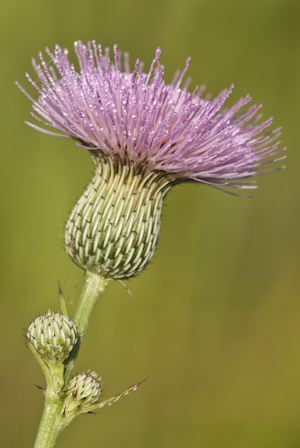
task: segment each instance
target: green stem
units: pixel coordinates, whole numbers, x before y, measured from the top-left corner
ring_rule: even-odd
[[[92,311],[99,296],[104,291],[107,281],[107,280],[97,274],[87,272],[85,282],[74,314],[72,320],[77,326],[78,333],[80,336],[79,341],[66,362],[65,369],[65,383],[67,386],[70,381],[75,364],[82,341],[85,332],[88,326]]]
[[[34,446],[34,448],[52,448],[55,444],[57,436],[59,431],[60,419],[62,411],[62,405],[57,395],[55,394],[49,393],[49,388],[47,388],[45,405],[42,417]]]
[[[77,326],[79,336],[79,341],[69,357],[65,363],[64,374],[64,381],[61,380],[61,372],[51,371],[51,378],[48,382],[46,393],[46,398],[44,410],[38,431],[35,443],[34,448],[52,448],[55,444],[58,433],[62,430],[64,426],[62,420],[63,403],[62,403],[60,391],[62,388],[67,389],[72,374],[83,337],[88,325],[90,317],[96,302],[100,294],[104,291],[107,281],[99,275],[87,272],[85,279],[85,283],[82,289],[74,315],[72,320]]]
[[[96,302],[100,294],[104,291],[106,284],[107,280],[97,274],[87,272],[85,282],[74,314],[72,320],[77,326],[78,333],[82,334],[86,331],[90,317]]]

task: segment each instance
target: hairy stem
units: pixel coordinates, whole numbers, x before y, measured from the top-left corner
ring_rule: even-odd
[[[44,409],[41,421],[39,427],[35,443],[33,448],[52,448],[55,444],[57,436],[59,432],[60,421],[62,412],[62,404],[57,394],[53,394],[47,387],[47,389]]]

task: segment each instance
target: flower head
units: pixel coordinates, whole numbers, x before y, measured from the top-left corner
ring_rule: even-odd
[[[86,46],[81,41],[74,44],[80,67],[79,73],[68,59],[68,52],[56,46],[54,55],[47,49],[59,75],[47,65],[40,52],[40,65],[33,61],[33,65],[41,82],[41,88],[26,74],[29,80],[39,92],[39,100],[34,100],[21,88],[33,103],[34,117],[43,123],[59,130],[63,133],[56,134],[29,123],[34,128],[46,133],[71,137],[77,141],[77,145],[89,150],[96,165],[95,176],[75,206],[66,224],[65,239],[66,251],[77,265],[86,270],[111,279],[125,279],[137,275],[151,259],[157,244],[160,226],[160,218],[164,197],[172,186],[180,182],[190,180],[218,186],[228,186],[240,188],[254,188],[253,182],[248,183],[244,180],[255,175],[260,166],[276,160],[279,130],[264,133],[272,118],[258,125],[258,107],[252,106],[242,113],[240,109],[250,101],[250,97],[243,98],[228,110],[222,107],[232,88],[225,90],[213,101],[201,98],[202,89],[196,88],[191,94],[187,90],[189,80],[181,87],[188,66],[189,58],[184,70],[175,74],[172,83],[168,86],[163,79],[164,68],[160,61],[161,50],[157,50],[148,73],[143,73],[143,65],[137,59],[133,73],[129,68],[128,54],[124,55],[124,70],[121,69],[120,54],[114,45],[114,63],[110,61],[108,48],[103,55],[102,48],[93,41]]]
[[[137,60],[133,72],[129,67],[128,55],[124,54],[124,70],[121,69],[120,54],[114,45],[114,64],[110,61],[108,48],[103,55],[101,45],[96,46],[95,42],[89,42],[87,46],[79,41],[74,45],[80,68],[78,73],[68,58],[68,52],[63,50],[57,45],[53,54],[47,49],[59,75],[47,65],[40,52],[40,65],[33,60],[33,65],[41,82],[41,88],[26,74],[29,80],[39,92],[39,100],[34,100],[23,90],[33,103],[33,108],[38,115],[32,114],[36,119],[61,131],[64,134],[56,134],[29,123],[32,127],[48,134],[72,137],[78,141],[77,145],[93,151],[99,150],[113,157],[117,155],[122,160],[133,161],[136,165],[143,164],[147,166],[147,170],[158,170],[174,174],[181,180],[192,180],[204,183],[242,188],[255,188],[254,184],[243,181],[257,174],[257,169],[264,164],[280,160],[275,158],[280,152],[277,148],[280,129],[265,132],[272,122],[271,118],[259,124],[258,121],[261,116],[257,113],[261,106],[251,106],[241,113],[241,108],[250,102],[251,98],[247,96],[228,109],[222,108],[232,89],[222,91],[219,96],[212,101],[200,97],[204,89],[197,88],[191,93],[187,91],[189,80],[181,86],[188,67],[189,58],[183,71],[176,73],[171,84],[165,84],[163,78],[164,68],[160,61],[161,50],[158,48],[148,73],[143,73],[143,65]]]

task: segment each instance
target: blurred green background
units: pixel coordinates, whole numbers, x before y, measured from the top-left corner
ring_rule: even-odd
[[[58,439],[57,447],[146,448],[213,447],[248,448],[300,447],[300,310],[299,241],[300,201],[299,193],[300,67],[300,4],[298,0],[210,1],[206,0],[102,1],[33,1],[9,0],[1,3],[1,177],[1,253],[1,378],[1,443],[3,447],[23,448],[32,446],[43,406],[43,396],[33,384],[45,386],[40,368],[23,344],[22,329],[41,312],[49,308],[58,310],[58,279],[75,307],[77,294],[70,294],[83,274],[64,253],[62,239],[63,225],[74,202],[90,179],[93,169],[89,154],[69,140],[42,135],[23,124],[30,118],[31,104],[14,85],[15,78],[33,93],[24,75],[25,70],[34,76],[30,60],[48,45],[52,50],[56,43],[69,49],[73,60],[73,41],[91,39],[110,47],[115,43],[130,53],[131,66],[138,56],[148,69],[157,47],[161,47],[166,81],[170,82],[175,70],[183,68],[187,57],[192,56],[189,73],[192,77],[191,89],[204,82],[213,95],[235,82],[229,105],[250,92],[255,103],[263,103],[264,119],[274,115],[274,127],[283,126],[282,146],[289,146],[287,170],[258,177],[259,187],[252,200],[237,198],[200,185],[183,185],[172,189],[165,202],[159,246],[152,263],[139,277],[127,283],[133,297],[119,284],[110,284],[96,308],[78,360],[77,371],[90,368],[98,372],[105,382],[105,396],[109,397],[138,381],[150,377],[139,389],[100,414],[79,417]]]

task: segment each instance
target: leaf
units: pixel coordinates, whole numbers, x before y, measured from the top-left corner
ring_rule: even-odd
[[[92,405],[87,408],[85,408],[85,412],[98,409],[101,409],[107,405],[110,406],[111,404],[116,402],[122,397],[129,394],[131,391],[135,391],[139,385],[143,383],[147,378],[146,379],[127,388],[127,389],[120,393],[110,398],[96,403]]]

